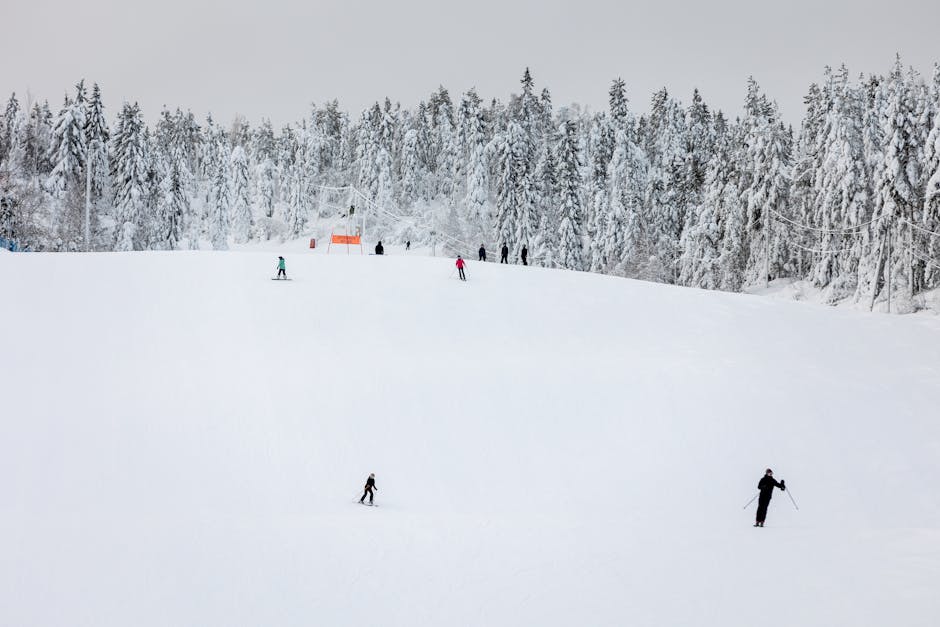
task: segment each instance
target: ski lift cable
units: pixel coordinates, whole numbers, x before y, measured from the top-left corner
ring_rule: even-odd
[[[788,241],[789,244],[807,252],[819,254],[834,254],[839,255],[845,253],[851,252],[852,249],[849,248],[833,250],[823,250],[806,247],[792,241]]]
[[[781,221],[794,226],[804,229],[824,233],[848,235],[858,235],[864,232],[863,229],[866,227],[882,220],[883,218],[876,218],[868,222],[844,229],[826,229],[802,224],[787,217],[769,208],[767,212],[776,217],[777,221]]]
[[[907,224],[912,227],[926,234],[937,237],[940,237],[940,233],[935,232],[920,226],[902,217],[903,218],[899,218],[900,221]]]

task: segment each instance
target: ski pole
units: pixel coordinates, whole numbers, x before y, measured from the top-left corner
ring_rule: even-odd
[[[789,498],[797,511],[799,511],[799,508],[796,503],[790,492],[789,487],[788,489],[784,491],[786,492]]]
[[[755,494],[754,497],[751,498],[742,509],[747,509],[747,507],[759,496],[759,492],[758,494]]]

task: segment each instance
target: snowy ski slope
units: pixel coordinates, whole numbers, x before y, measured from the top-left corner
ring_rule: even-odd
[[[938,318],[887,316],[558,271],[470,262],[467,285],[451,278],[452,259],[309,254],[286,254],[292,282],[273,282],[275,256],[269,252],[3,255],[0,262],[0,624],[21,627],[405,625],[935,626],[940,614],[940,326]],[[752,528],[753,509],[741,510],[767,465],[790,486],[800,511],[777,491],[764,529]],[[378,509],[356,505],[367,473],[376,472]]]

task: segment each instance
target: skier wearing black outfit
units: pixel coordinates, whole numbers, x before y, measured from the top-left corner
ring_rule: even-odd
[[[521,252],[521,258],[523,265],[528,265],[527,262],[528,253],[527,246],[523,245]]]
[[[481,246],[479,249],[478,253],[479,257],[479,261],[485,262],[486,260],[486,253],[484,245],[481,244]]]
[[[377,491],[377,487],[375,485],[375,474],[371,472],[364,486],[364,493],[362,497],[359,502],[363,504],[367,494],[369,497],[370,505],[373,504],[374,495],[373,490]]]
[[[786,489],[784,480],[777,482],[773,477],[773,470],[767,469],[764,476],[760,480],[757,487],[760,492],[756,517],[755,527],[763,527],[767,512],[768,507],[772,497],[773,489],[776,487],[785,492]]]
[[[508,247],[505,243],[501,249],[501,253],[500,264],[504,263],[508,264],[508,257],[509,251]]]
[[[378,255],[383,255],[384,253],[384,248],[381,241],[379,241],[375,248],[375,254]]]

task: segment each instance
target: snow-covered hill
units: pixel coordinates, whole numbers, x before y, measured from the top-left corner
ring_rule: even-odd
[[[275,258],[259,252],[79,255],[5,255],[0,263],[0,330],[0,624],[17,626],[398,625],[928,626],[936,624],[940,599],[940,320],[926,317],[895,317],[534,268],[470,263],[466,285],[450,277],[453,261],[423,257],[308,254],[287,254],[291,282],[272,282]],[[788,482],[800,511],[777,491],[765,529],[752,528],[753,509],[741,510],[767,465]],[[378,509],[356,505],[367,473],[376,472]]]

